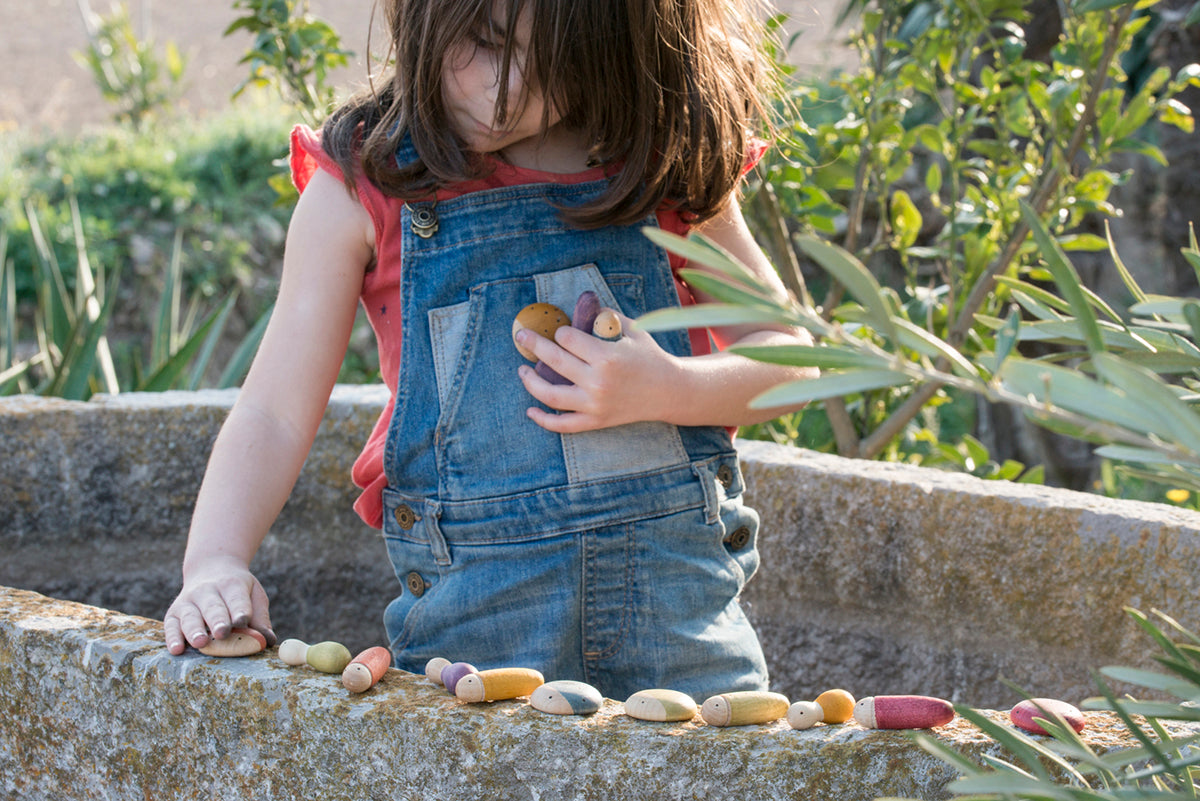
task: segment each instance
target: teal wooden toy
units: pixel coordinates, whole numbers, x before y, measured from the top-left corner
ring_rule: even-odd
[[[530,698],[530,704],[537,710],[551,714],[564,715],[590,715],[598,711],[603,703],[603,697],[597,689],[586,683],[568,680],[559,680],[546,683],[536,688]]]

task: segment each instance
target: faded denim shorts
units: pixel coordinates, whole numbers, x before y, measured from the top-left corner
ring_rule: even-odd
[[[659,508],[644,511],[636,518],[609,525],[535,528],[505,515],[494,517],[486,504],[434,504],[385,491],[385,542],[404,592],[387,606],[385,621],[397,667],[419,673],[432,657],[471,662],[478,668],[522,666],[540,669],[548,680],[571,679],[588,682],[618,701],[641,689],[666,688],[684,691],[701,702],[710,695],[726,691],[767,689],[767,673],[760,645],[738,602],[739,593],[758,566],[756,513],[741,503],[741,479],[733,455],[646,477],[658,490]],[[553,498],[530,497],[530,506],[555,502]]]

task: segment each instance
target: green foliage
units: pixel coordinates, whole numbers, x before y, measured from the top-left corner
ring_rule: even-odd
[[[1124,473],[1171,487],[1200,492],[1200,328],[1186,321],[1200,310],[1196,300],[1146,295],[1124,268],[1121,272],[1136,303],[1120,314],[1084,287],[1056,241],[1028,206],[1021,206],[1059,294],[1011,278],[1007,283],[1013,291],[1012,309],[1006,317],[979,316],[981,332],[973,359],[908,320],[902,310],[888,305],[888,290],[878,287],[865,265],[846,252],[809,238],[801,243],[827,271],[871,301],[843,314],[843,321],[826,321],[813,306],[771,301],[766,287],[727,255],[701,243],[662,232],[646,232],[659,244],[726,275],[705,288],[723,303],[660,311],[643,316],[638,322],[648,330],[712,325],[727,321],[785,323],[808,329],[821,343],[813,346],[734,348],[745,356],[774,363],[820,367],[819,378],[783,384],[756,398],[751,405],[762,408],[825,400],[871,389],[893,388],[911,393],[925,386],[949,387],[1019,407],[1034,423],[1101,445],[1098,455],[1119,462]],[[1063,349],[1037,359],[1019,355],[1019,343],[1052,341]],[[1200,248],[1194,236],[1184,255],[1200,270]],[[968,441],[966,456],[978,462]]]
[[[1016,0],[988,0],[969,4],[946,0],[875,0],[867,5],[856,43],[863,57],[858,70],[820,87],[797,86],[783,102],[785,137],[762,168],[762,182],[748,206],[757,231],[795,296],[831,328],[874,345],[871,370],[835,368],[805,391],[823,392],[826,440],[804,445],[867,458],[892,457],[913,441],[924,409],[947,398],[943,381],[914,381],[891,361],[919,357],[961,382],[978,383],[981,358],[1016,342],[994,324],[1017,298],[1026,298],[1054,275],[1040,263],[1044,242],[1029,243],[1030,228],[1043,228],[1067,250],[1104,248],[1094,235],[1063,236],[1090,214],[1114,214],[1109,192],[1126,178],[1109,166],[1120,153],[1137,153],[1162,162],[1162,154],[1139,132],[1152,120],[1191,130],[1192,115],[1172,98],[1198,78],[1193,67],[1175,76],[1159,69],[1129,93],[1120,61],[1146,19],[1133,19],[1130,1],[1063,7],[1064,34],[1046,63],[1025,56],[1024,5]],[[829,278],[809,288],[798,270],[802,258],[821,263]],[[1078,297],[1063,298],[1068,308],[1083,310]]]
[[[105,279],[102,271],[94,270],[86,246],[78,204],[72,199],[69,205],[76,243],[75,290],[69,291],[54,252],[47,244],[35,212],[28,207],[29,222],[39,253],[37,300],[34,321],[36,347],[32,356],[18,357],[15,346],[20,340],[20,324],[16,311],[13,263],[0,246],[0,259],[5,265],[0,282],[0,297],[5,298],[1,324],[7,345],[0,353],[0,395],[32,393],[84,401],[96,392],[116,393],[123,390],[158,391],[176,388],[196,389],[201,382],[232,308],[235,296],[222,301],[204,319],[197,322],[200,298],[194,297],[184,320],[180,315],[181,259],[178,237],[152,334],[149,354],[134,346],[125,350],[123,358],[116,358],[107,333],[118,297],[121,273],[119,267]],[[232,386],[242,378],[265,325],[265,320],[254,328],[228,364],[217,385]],[[0,228],[0,245],[8,240]]]
[[[335,100],[335,89],[328,82],[330,70],[346,65],[351,52],[342,48],[340,38],[331,26],[309,13],[307,0],[235,0],[233,7],[245,12],[225,30],[226,37],[240,30],[255,36],[254,42],[240,63],[248,65],[250,73],[234,92],[235,98],[251,86],[273,88],[302,115],[314,128],[332,108]]]
[[[47,244],[63,267],[65,286],[74,286],[77,241],[69,209],[71,197],[78,203],[83,233],[94,261],[106,265],[131,262],[125,284],[126,291],[161,280],[170,263],[174,238],[180,235],[185,272],[185,292],[198,291],[209,298],[237,291],[246,296],[270,293],[272,288],[261,286],[279,262],[288,210],[273,208],[275,194],[267,181],[279,171],[275,163],[286,155],[289,124],[280,107],[256,103],[236,112],[198,122],[175,122],[140,131],[120,127],[103,129],[72,137],[24,139],[15,134],[0,137],[0,222],[9,232],[9,258],[13,260],[18,302],[31,302],[36,291],[39,260],[26,207],[34,208]],[[249,310],[255,318],[262,308]]]
[[[113,118],[120,123],[128,123],[139,129],[169,108],[182,92],[182,81],[186,63],[174,42],[167,42],[160,57],[153,42],[137,36],[126,3],[114,5],[109,15],[96,15],[91,11],[88,0],[80,0],[80,10],[88,37],[88,47],[76,56],[76,60],[90,72],[104,99],[116,107]]]
[[[1039,721],[1051,738],[1034,737],[996,722],[969,707],[955,707],[959,713],[1009,752],[1011,760],[986,757],[982,766],[926,734],[915,734],[916,741],[926,750],[961,771],[962,776],[948,787],[955,795],[972,799],[1047,799],[1111,801],[1196,798],[1200,793],[1200,734],[1172,733],[1167,722],[1200,722],[1200,638],[1168,616],[1156,611],[1156,620],[1136,610],[1126,610],[1158,647],[1155,658],[1166,672],[1116,667],[1103,668],[1095,679],[1102,696],[1087,700],[1084,708],[1114,712],[1130,738],[1140,745],[1098,753],[1064,722],[1049,714]],[[1106,678],[1139,687],[1168,700],[1142,701],[1114,694]]]

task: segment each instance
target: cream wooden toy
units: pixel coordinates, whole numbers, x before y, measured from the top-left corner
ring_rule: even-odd
[[[785,716],[789,708],[789,700],[781,694],[761,691],[742,691],[716,695],[707,699],[701,707],[701,716],[707,724],[719,727],[759,724],[775,721]]]
[[[799,701],[792,704],[787,711],[787,719],[789,724],[793,729],[804,730],[811,728],[822,721],[825,713],[822,707],[814,701]]]
[[[458,680],[455,693],[460,700],[473,703],[512,699],[531,695],[540,686],[544,683],[544,677],[539,671],[527,668],[500,668],[471,673]]]
[[[343,685],[351,692],[360,693],[368,690],[380,681],[390,666],[392,659],[390,651],[381,645],[366,649],[359,654],[343,669],[341,677]]]
[[[530,705],[542,712],[560,715],[589,715],[598,711],[603,703],[603,697],[596,688],[583,682],[567,680],[558,680],[545,683],[534,689],[530,697]]]
[[[425,674],[431,681],[439,686],[444,686],[441,675],[443,670],[451,664],[448,660],[442,657],[434,657],[427,662],[425,668]]]
[[[650,689],[637,692],[630,696],[624,703],[625,714],[636,719],[655,722],[670,722],[687,721],[693,719],[697,713],[697,707],[694,700],[685,693],[667,689]]]
[[[953,720],[955,714],[952,703],[939,698],[917,695],[872,696],[859,700],[854,707],[853,717],[862,727],[876,729],[920,729],[945,725]]]
[[[267,645],[265,637],[258,631],[247,628],[234,628],[228,636],[223,639],[211,641],[209,645],[197,650],[208,656],[219,657],[243,657],[258,653],[266,649]]]

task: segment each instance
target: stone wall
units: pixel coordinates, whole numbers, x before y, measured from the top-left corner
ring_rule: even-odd
[[[1019,697],[1002,682],[1008,679],[1034,694],[1077,700],[1093,693],[1089,671],[1107,664],[1148,664],[1148,642],[1121,609],[1164,609],[1195,629],[1200,625],[1200,515],[1160,505],[1123,502],[1049,488],[984,481],[934,470],[849,460],[763,443],[741,442],[748,498],[762,512],[762,567],[743,599],[763,639],[776,689],[798,700],[838,685],[857,695],[922,692],[981,707],[1007,708]],[[176,591],[190,511],[212,441],[236,394],[230,392],[105,396],[84,404],[20,397],[0,400],[0,584],[147,618],[160,618]],[[261,549],[254,567],[269,593],[276,632],[310,641],[339,639],[355,650],[382,642],[381,610],[397,589],[377,533],[361,524],[353,513],[348,468],[387,397],[377,389],[338,387],[294,493]]]
[[[445,801],[480,798],[490,801],[581,801],[702,799],[858,801],[885,796],[944,799],[956,771],[925,752],[903,732],[865,730],[852,723],[794,731],[785,722],[717,730],[700,722],[663,724],[634,721],[611,699],[592,717],[560,717],[540,713],[521,700],[475,705],[460,703],[422,677],[390,670],[376,687],[358,696],[345,691],[337,677],[285,666],[273,651],[243,659],[211,659],[194,652],[171,658],[162,647],[159,622],[0,587],[0,797],[25,801],[167,801],[199,799],[226,801],[280,801],[286,799]],[[931,735],[971,758],[1005,755],[961,717]],[[1089,713],[1085,740],[1098,750],[1132,746],[1107,714]]]

